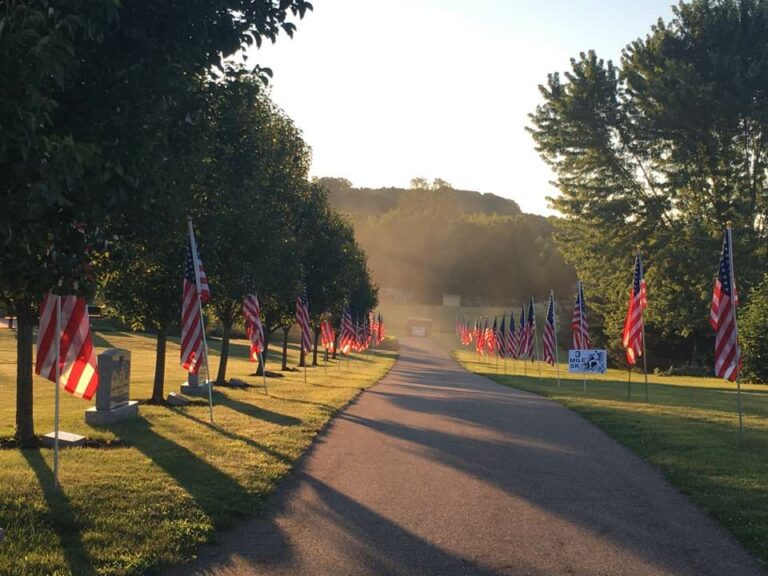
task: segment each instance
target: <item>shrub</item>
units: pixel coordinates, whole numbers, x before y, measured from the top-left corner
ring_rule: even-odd
[[[749,302],[738,318],[738,327],[744,362],[743,376],[747,380],[759,383],[768,383],[768,274],[766,274],[760,284],[754,288],[750,294]]]

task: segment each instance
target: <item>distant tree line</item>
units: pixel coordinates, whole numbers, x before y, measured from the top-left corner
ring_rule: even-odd
[[[554,169],[561,194],[550,202],[565,217],[555,222],[558,245],[584,281],[591,308],[602,330],[602,340],[615,350],[619,349],[634,256],[638,245],[645,257],[649,298],[647,320],[650,358],[708,364],[712,357],[713,333],[708,324],[709,304],[726,222],[733,222],[735,271],[742,306],[752,306],[753,287],[761,281],[768,265],[768,190],[768,59],[764,58],[768,39],[768,2],[761,0],[696,0],[676,5],[671,22],[658,21],[646,37],[635,40],[624,49],[619,65],[604,61],[591,51],[572,59],[567,73],[551,73],[541,89],[543,103],[532,113],[530,129],[540,154]],[[759,321],[746,308],[751,339],[758,326],[765,341],[768,316]],[[765,362],[764,355],[746,354],[746,363]],[[758,366],[751,365],[746,372],[756,374]]]
[[[230,0],[190,3],[103,0],[50,3],[44,0],[24,0],[0,6],[0,248],[0,299],[6,311],[18,317],[16,435],[24,446],[35,442],[32,414],[33,329],[40,300],[50,290],[101,298],[109,312],[132,327],[158,333],[153,401],[163,399],[165,345],[169,336],[178,333],[187,215],[193,216],[213,298],[206,312],[220,321],[224,333],[217,382],[225,382],[231,328],[240,318],[243,296],[258,290],[268,336],[293,324],[295,297],[305,284],[316,329],[324,312],[340,313],[346,302],[362,313],[376,305],[376,288],[368,273],[366,256],[355,241],[351,224],[330,208],[324,189],[307,181],[311,152],[293,122],[271,102],[264,87],[272,71],[247,65],[238,52],[245,47],[295,32],[295,21],[312,7],[306,0]]]
[[[565,262],[552,237],[553,227],[550,219],[523,213],[514,201],[494,195],[453,189],[447,182],[438,179],[430,183],[422,178],[414,178],[409,189],[388,188],[375,190],[354,187],[344,178],[320,178],[317,183],[328,189],[330,201],[337,209],[350,215],[355,227],[356,238],[369,256],[371,268],[381,286],[407,291],[420,303],[440,303],[444,293],[460,294],[464,305],[504,306],[525,301],[533,294],[543,298],[552,289],[564,297],[572,292],[575,276],[572,266]]]

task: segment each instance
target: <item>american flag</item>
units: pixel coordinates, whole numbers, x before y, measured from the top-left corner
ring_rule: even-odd
[[[379,314],[377,324],[377,345],[384,341],[385,335],[385,331],[383,319],[381,314]]]
[[[332,325],[330,317],[328,315],[321,325],[321,344],[329,353],[333,353],[335,345],[335,334]]]
[[[183,368],[190,373],[197,374],[202,365],[204,353],[203,330],[201,311],[201,306],[210,300],[211,294],[202,264],[198,254],[192,249],[194,238],[190,223],[190,244],[188,245],[183,284],[182,325],[181,334],[181,363]],[[197,267],[198,274],[194,273]]]
[[[584,299],[582,283],[579,280],[577,297],[573,312],[571,327],[573,332],[573,349],[589,349],[591,346],[588,330],[588,325]]]
[[[263,326],[260,317],[260,306],[256,294],[245,297],[243,304],[243,310],[246,327],[246,333],[250,341],[250,358],[251,362],[256,362],[264,349],[264,335]]]
[[[543,357],[546,362],[551,365],[555,365],[555,351],[556,347],[555,330],[556,330],[555,323],[554,296],[552,292],[550,296],[542,338],[543,340]]]
[[[516,348],[516,359],[524,359],[525,345],[525,336],[527,331],[525,317],[525,308],[524,304],[521,308],[520,316],[519,329],[517,337]]]
[[[99,381],[96,354],[93,346],[86,300],[73,295],[59,296],[48,293],[41,304],[35,373],[63,387],[66,392],[89,401],[96,391]],[[58,383],[56,381],[57,364],[60,371]],[[57,334],[57,315],[60,311],[58,325],[59,331]]]
[[[309,353],[312,349],[311,332],[308,308],[308,301],[306,287],[303,287],[296,300],[296,319],[299,325],[301,332],[301,348],[304,353]]]
[[[626,357],[628,365],[635,365],[638,357],[642,355],[643,345],[643,310],[647,308],[647,296],[642,263],[640,254],[638,253],[635,260],[633,284],[630,294],[627,316],[625,322],[622,338],[623,345],[626,350]]]
[[[535,343],[535,339],[534,335],[535,331],[535,315],[533,298],[530,299],[529,309],[524,334],[521,335],[524,343],[522,359],[529,359],[533,362],[535,358],[534,349]]]
[[[483,355],[485,350],[486,344],[487,328],[488,324],[488,320],[486,317],[483,328],[479,328],[478,332],[478,336],[476,340],[476,350],[478,354]]]
[[[350,309],[346,308],[342,316],[341,331],[339,345],[340,351],[344,354],[349,354],[355,344],[356,333],[355,332],[355,327],[353,323]]]
[[[732,235],[730,225],[726,230],[718,273],[714,288],[710,314],[710,324],[716,332],[715,345],[715,374],[719,377],[732,381],[736,380],[742,364],[739,343],[735,310],[738,304],[738,298],[732,261]]]
[[[354,344],[353,349],[357,352],[362,352],[364,349],[364,340],[363,325],[360,321],[359,315],[355,317],[355,333]]]
[[[506,338],[506,351],[508,357],[517,358],[517,337],[515,329],[515,323],[514,312],[511,310],[510,317],[509,329]]]
[[[492,327],[490,327],[487,333],[486,345],[486,349],[489,355],[495,355],[497,351],[498,346],[498,342],[497,338],[498,334],[498,328],[497,317],[494,317]]]
[[[498,355],[502,358],[506,358],[506,335],[505,316],[506,315],[502,314],[502,318],[497,334],[497,349]]]

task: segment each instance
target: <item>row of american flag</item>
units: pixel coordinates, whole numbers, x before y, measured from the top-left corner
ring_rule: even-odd
[[[74,295],[59,295],[48,293],[41,304],[35,370],[37,374],[60,385],[65,391],[87,400],[91,399],[97,390],[99,379],[96,354],[92,339],[86,298]],[[211,292],[190,223],[189,236],[183,281],[181,329],[181,366],[190,373],[197,374],[206,359],[202,306],[211,300]],[[338,343],[339,353],[364,352],[372,346],[378,346],[386,336],[382,315],[366,314],[353,320],[351,311],[348,307],[343,313]],[[253,362],[258,361],[265,348],[265,337],[257,294],[244,297],[243,308],[246,330],[250,343],[250,357]],[[307,355],[312,349],[310,319],[306,289],[302,289],[296,300],[296,318],[301,334],[301,352]],[[330,314],[326,314],[321,325],[321,345],[332,354],[336,347],[336,334]]]
[[[729,224],[726,231],[710,308],[710,323],[715,332],[715,357],[714,372],[716,376],[735,382],[742,364],[738,335],[735,310],[738,303],[733,267],[732,232]],[[514,311],[510,312],[508,325],[506,315],[492,318],[476,319],[471,327],[467,319],[457,319],[456,332],[464,346],[474,345],[477,354],[532,361],[537,360],[535,350],[536,322],[534,301],[531,297],[526,315],[525,305],[521,308],[519,325],[516,329]],[[622,343],[628,365],[633,366],[644,353],[644,311],[648,306],[647,289],[641,256],[639,251],[636,255],[626,317],[622,337]],[[589,349],[591,345],[583,287],[579,280],[571,321],[572,348],[578,350]],[[557,332],[554,294],[550,293],[542,336],[542,359],[553,366],[557,359],[556,341]]]

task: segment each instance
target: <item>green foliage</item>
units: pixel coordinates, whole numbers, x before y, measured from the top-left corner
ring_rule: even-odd
[[[393,189],[371,190],[353,188],[348,181],[336,178],[323,178],[318,181],[328,189],[331,203],[338,209],[349,214],[354,224],[357,240],[369,256],[371,268],[380,285],[409,292],[420,302],[439,302],[445,292],[460,294],[466,303],[508,304],[527,299],[532,294],[546,295],[552,287],[563,296],[570,293],[574,278],[572,270],[563,260],[552,241],[552,227],[548,220],[539,216],[523,215],[515,202],[490,194],[455,190],[439,178],[430,184],[423,179],[414,179],[411,190]]]
[[[739,315],[738,322],[739,334],[744,360],[743,376],[746,380],[761,383],[768,383],[768,275],[764,275],[761,283],[752,290],[749,301],[743,312]]]
[[[768,65],[762,51],[768,40],[768,12],[765,1],[695,1],[677,6],[672,23],[658,22],[646,38],[633,41],[624,51],[619,68],[589,52],[571,60],[570,70],[562,76],[551,73],[541,91],[544,101],[531,116],[533,136],[540,154],[554,169],[561,195],[550,201],[566,218],[556,221],[558,243],[567,260],[575,266],[613,348],[619,347],[635,249],[640,244],[645,255],[649,296],[648,321],[650,354],[674,345],[676,357],[700,362],[713,337],[705,319],[725,222],[732,219],[737,279],[746,295],[768,263],[765,222],[768,205],[765,182],[768,147],[766,116]]]

